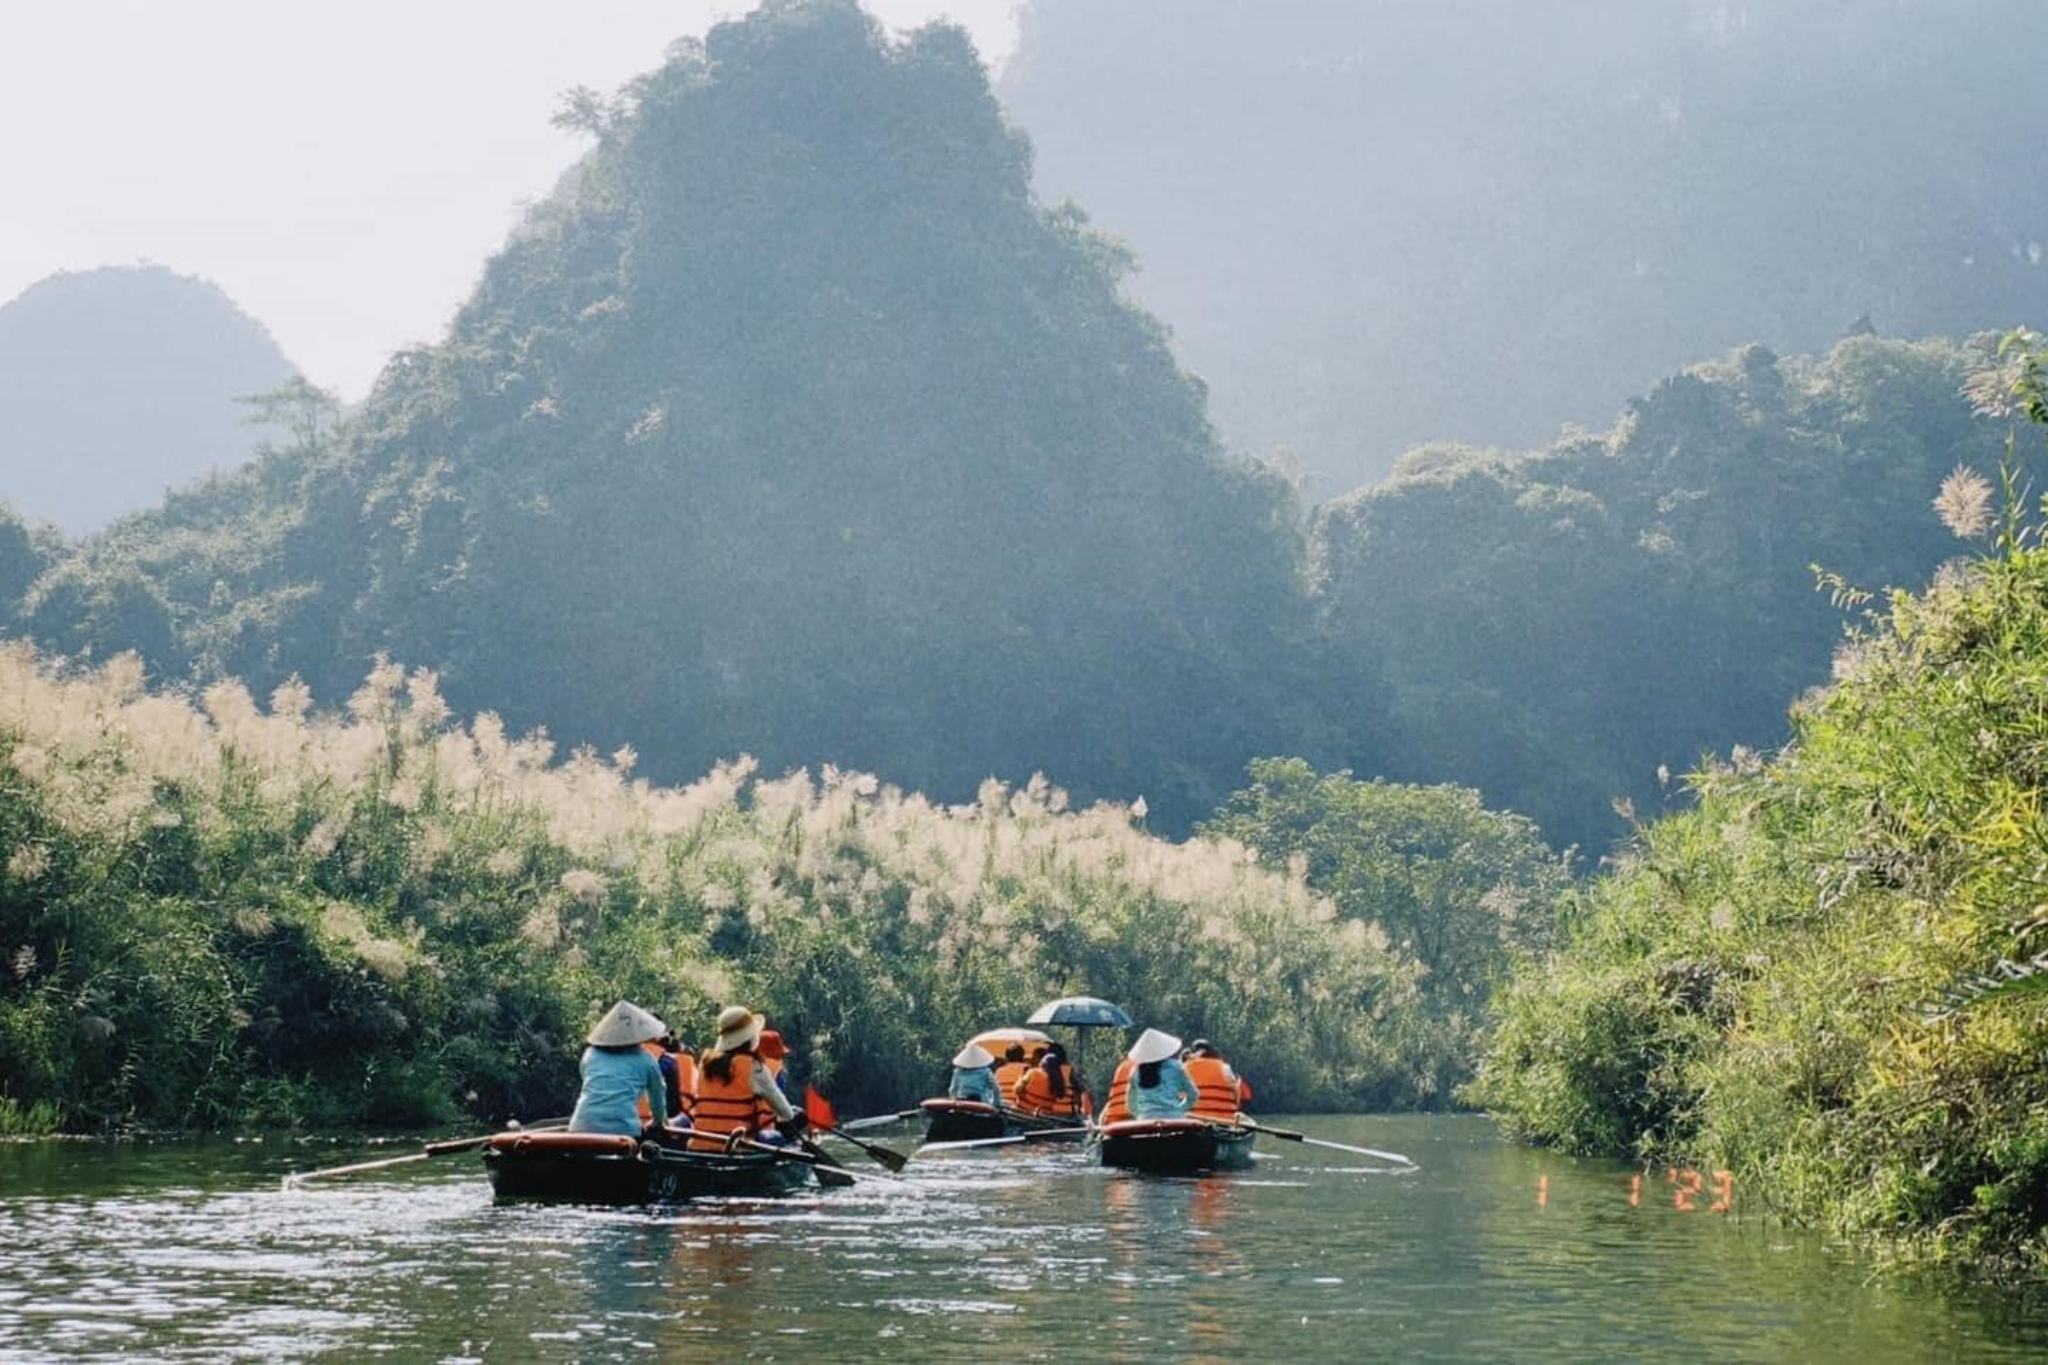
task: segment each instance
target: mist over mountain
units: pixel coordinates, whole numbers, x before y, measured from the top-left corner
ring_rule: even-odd
[[[1385,473],[1405,448],[1436,439],[1520,446],[1549,440],[1567,421],[1603,427],[1626,398],[1697,358],[1759,341],[1783,353],[1821,351],[1866,315],[1887,335],[1961,335],[2042,315],[2048,291],[2048,103],[2037,65],[2048,44],[2048,9],[1978,0],[1785,0],[1767,5],[1681,0],[1474,0],[1470,3],[1187,0],[1031,0],[1000,93],[1037,148],[1036,184],[1049,201],[1071,195],[1141,255],[1135,294],[1172,326],[1183,361],[1211,386],[1214,416],[1226,438],[1255,450],[1292,446],[1311,470],[1310,495],[1325,498]]]
[[[294,369],[264,327],[239,309],[217,285],[158,266],[104,268],[50,276],[0,307],[0,493],[25,517],[51,521],[74,535],[98,529],[117,517],[158,503],[167,489],[247,461],[258,440],[237,398],[271,389],[290,377]]]
[[[1867,588],[1923,582],[1953,549],[1927,503],[1955,463],[1990,469],[1998,442],[1960,393],[1983,345],[1857,338],[1812,361],[1753,347],[1648,388],[1613,429],[1521,455],[1445,442],[1418,448],[1386,484],[1328,504],[1310,523],[1284,479],[1223,454],[1159,324],[1123,296],[1127,254],[1071,213],[1032,198],[1027,142],[1005,121],[961,32],[944,26],[890,41],[849,2],[779,3],[714,31],[612,100],[579,94],[565,113],[594,144],[494,260],[443,344],[396,356],[369,400],[332,430],[309,408],[294,438],[237,475],[178,494],[43,571],[24,601],[25,627],[47,649],[99,657],[136,647],[161,675],[245,678],[260,692],[298,673],[326,700],[347,696],[377,653],[438,669],[451,704],[606,751],[630,744],[651,776],[688,777],[743,751],[772,771],[831,762],[958,802],[990,774],[1018,782],[1041,770],[1083,799],[1145,797],[1158,828],[1184,831],[1234,788],[1251,758],[1284,754],[1411,781],[1460,782],[1537,819],[1553,840],[1603,847],[1622,829],[1613,798],[1659,805],[1658,767],[1681,773],[1704,751],[1778,742],[1788,701],[1824,678],[1844,617],[1813,589],[1815,560]]]

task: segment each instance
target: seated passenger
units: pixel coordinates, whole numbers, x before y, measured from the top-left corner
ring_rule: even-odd
[[[1137,1119],[1182,1118],[1191,1112],[1200,1097],[1194,1083],[1176,1056],[1182,1045],[1179,1038],[1148,1028],[1126,1054],[1135,1067],[1128,1090],[1127,1103],[1132,1116]]]
[[[788,1050],[784,1037],[774,1028],[764,1026],[757,1041],[756,1050],[758,1057],[787,1099],[790,1086],[786,1073]]]
[[[1011,1093],[1017,1109],[1030,1116],[1067,1119],[1079,1117],[1081,1111],[1079,1093],[1061,1043],[1051,1043],[1045,1050],[1036,1065],[1028,1069],[1015,1084]]]
[[[694,1056],[682,1046],[675,1032],[671,1029],[661,1040],[643,1045],[656,1060],[663,1078],[667,1099],[669,1129],[686,1129],[691,1126],[696,1086],[696,1062]],[[649,1104],[643,1095],[637,1105],[644,1125],[652,1129],[653,1121]]]
[[[716,1045],[704,1053],[699,1067],[694,1127],[689,1146],[696,1151],[722,1151],[730,1143],[743,1149],[743,1140],[757,1140],[772,1125],[784,1141],[798,1141],[806,1122],[783,1094],[755,1052],[765,1020],[742,1006],[731,1006],[720,1012]]]
[[[1103,1125],[1129,1120],[1132,1116],[1128,1103],[1128,1092],[1137,1064],[1127,1056],[1121,1060],[1112,1078],[1108,1094],[1098,1119]]]
[[[1208,1040],[1200,1039],[1189,1045],[1183,1054],[1184,1068],[1196,1086],[1199,1097],[1192,1112],[1193,1116],[1223,1123],[1237,1123],[1244,1106],[1252,1097],[1252,1090]]]
[[[650,1128],[659,1130],[667,1118],[666,1088],[659,1065],[643,1045],[658,1039],[668,1030],[659,1019],[634,1004],[620,1000],[591,1031],[579,1063],[582,1085],[567,1131],[574,1133],[601,1133],[638,1137]]]
[[[1008,1097],[1013,1093],[1015,1085],[1024,1075],[1029,1068],[1024,1046],[1012,1043],[1006,1049],[1002,1063],[996,1068],[995,1079],[999,1096]]]
[[[1001,1104],[994,1072],[995,1058],[978,1044],[971,1043],[952,1059],[953,1073],[946,1093],[950,1099],[975,1101],[999,1108]]]

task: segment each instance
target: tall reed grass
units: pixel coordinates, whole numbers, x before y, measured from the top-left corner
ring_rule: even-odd
[[[990,781],[969,805],[942,806],[853,772],[760,774],[742,757],[681,788],[637,778],[633,752],[558,754],[544,733],[510,736],[494,716],[453,718],[431,674],[381,662],[343,707],[323,713],[295,680],[260,702],[233,681],[194,694],[150,688],[132,657],[91,668],[62,665],[16,643],[0,651],[0,1100],[65,1126],[398,1123],[555,1112],[571,1098],[581,1030],[616,995],[641,1000],[701,1045],[718,1004],[742,1000],[766,1011],[799,1047],[801,1069],[850,1105],[903,1103],[942,1083],[945,1059],[972,1030],[1018,1019],[1041,997],[1083,989],[1117,998],[1145,1022],[1216,1038],[1278,1105],[1400,1104],[1449,1043],[1411,1012],[1417,971],[1379,933],[1228,840],[1169,842],[1149,835],[1122,805],[1076,810],[1042,778],[1015,790]]]

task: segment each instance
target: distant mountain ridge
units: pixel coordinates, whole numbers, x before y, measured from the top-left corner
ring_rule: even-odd
[[[1262,0],[1029,0],[999,94],[1037,149],[1035,184],[1050,202],[1071,195],[1141,257],[1133,293],[1174,328],[1179,359],[1210,385],[1213,417],[1228,440],[1258,453],[1286,444],[1302,458],[1318,501],[1383,475],[1407,447],[1438,439],[1520,447],[1552,440],[1564,423],[1603,427],[1626,399],[1699,357],[1758,341],[1783,354],[1820,352],[1867,314],[1887,336],[1964,335],[2048,316],[2048,85],[2038,79],[2048,7],[1991,1],[1460,0]]]
[[[0,307],[0,494],[28,519],[52,521],[73,536],[98,529],[119,516],[157,504],[166,490],[245,462],[258,440],[236,398],[268,390],[292,376],[293,367],[266,329],[237,306],[217,285],[157,265],[64,272],[45,278]]]
[[[236,474],[182,491],[46,566],[25,538],[0,581],[31,573],[18,629],[72,657],[138,649],[159,676],[245,679],[259,695],[298,673],[324,701],[348,696],[378,652],[437,670],[452,705],[628,758],[657,781],[691,776],[744,751],[770,772],[829,764],[965,803],[989,775],[1022,783],[1039,770],[1082,800],[1144,798],[1154,829],[1183,832],[1237,787],[1249,759],[1290,753],[1326,769],[1468,785],[1539,820],[1553,840],[1603,848],[1621,828],[1616,797],[1651,811],[1700,751],[1781,741],[1786,703],[1825,676],[1843,618],[1814,587],[1815,560],[1866,588],[1923,582],[1955,548],[1928,504],[1955,463],[1992,467],[2001,435],[1960,392],[1984,345],[1857,338],[1803,361],[1752,347],[1648,389],[1613,430],[1519,457],[1446,445],[1415,451],[1385,486],[1330,503],[1311,521],[1275,471],[1226,456],[1160,325],[1124,295],[1128,253],[1073,213],[1032,197],[1029,144],[1005,119],[963,34],[942,26],[891,41],[848,0],[774,0],[745,21],[720,26],[613,99],[579,98],[566,112],[593,147],[493,260],[442,344],[401,353],[335,434],[295,438]]]
[[[1191,822],[1229,793],[1254,755],[1297,749],[1289,675],[1308,616],[1295,584],[1297,537],[1286,484],[1266,471],[1222,458],[1203,415],[1200,387],[1176,369],[1157,324],[1119,295],[1124,256],[1073,215],[1046,211],[1031,197],[1028,147],[1005,122],[965,33],[943,25],[891,40],[851,0],[771,1],[745,20],[719,25],[613,100],[590,97],[569,114],[595,145],[494,258],[443,344],[399,354],[335,441],[290,448],[119,529],[43,579],[30,603],[37,639],[68,654],[140,647],[159,672],[242,675],[261,691],[298,672],[326,699],[347,695],[377,652],[439,668],[451,702],[605,749],[631,742],[655,776],[688,777],[743,751],[771,770],[830,762],[962,801],[990,774],[1022,783],[1043,768],[1084,798],[1143,795],[1162,821]]]

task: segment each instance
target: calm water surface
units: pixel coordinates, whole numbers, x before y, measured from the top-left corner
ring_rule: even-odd
[[[1304,1119],[1312,1132],[1414,1155],[1419,1172],[1357,1170],[1343,1157],[1273,1141],[1254,1173],[1196,1181],[1154,1181],[1101,1171],[1075,1153],[1009,1151],[915,1162],[906,1181],[790,1200],[644,1212],[494,1206],[475,1157],[455,1157],[298,1191],[279,1189],[285,1172],[407,1149],[303,1142],[0,1143],[0,1355],[12,1361],[107,1356],[298,1359],[327,1355],[429,1360],[656,1358],[862,1359],[1201,1358],[1888,1360],[2017,1359],[2048,1355],[2048,1305],[2011,1295],[1948,1295],[1926,1285],[1871,1280],[1869,1268],[1747,1212],[1680,1212],[1660,1175],[1630,1207],[1627,1170],[1513,1147],[1479,1118]]]

